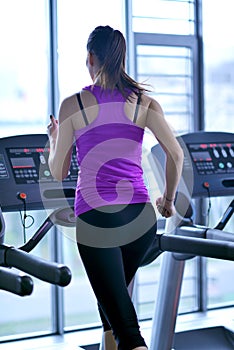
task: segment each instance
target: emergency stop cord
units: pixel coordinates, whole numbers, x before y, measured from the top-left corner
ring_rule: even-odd
[[[26,242],[26,229],[31,228],[34,223],[34,218],[32,215],[28,215],[27,212],[27,206],[26,201],[27,197],[26,193],[20,192],[17,193],[17,198],[23,202],[23,215],[20,209],[20,212],[19,210],[22,225],[23,227],[23,238],[25,244]],[[27,225],[26,226],[26,221],[28,218],[32,221]]]
[[[203,186],[207,191],[208,199],[208,206],[206,215],[207,219],[207,224],[205,225],[209,226],[210,211],[211,209],[211,199],[210,190],[210,186],[209,182],[205,182],[204,181]]]

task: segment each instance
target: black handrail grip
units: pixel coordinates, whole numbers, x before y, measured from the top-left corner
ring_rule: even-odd
[[[7,268],[1,268],[0,266],[0,289],[3,290],[7,291],[20,296],[26,296],[31,295],[31,294],[33,290],[33,282],[30,276],[24,275],[22,276],[11,270]]]
[[[53,262],[49,262],[43,259],[13,247],[8,247],[5,253],[5,262],[7,266],[11,267],[15,267],[25,272],[46,282],[58,285],[63,286],[63,287],[69,284],[71,280],[71,273],[68,267],[64,266],[64,265]]]

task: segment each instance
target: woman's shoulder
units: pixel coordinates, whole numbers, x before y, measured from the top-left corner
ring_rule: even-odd
[[[156,101],[156,99],[146,93],[143,93],[141,96],[141,102],[142,106],[146,107],[144,108],[149,108],[153,106],[155,107],[160,104]]]
[[[91,85],[89,90],[89,86],[87,86],[76,92],[70,95],[65,97],[62,101],[61,104],[61,108],[62,106],[68,108],[68,107],[72,108],[72,107],[76,109],[77,111],[77,107],[79,110],[78,99],[79,94],[82,100],[82,102],[84,98],[86,100],[90,95],[91,87]]]
[[[69,118],[70,118],[80,112],[80,109],[78,101],[78,94],[82,95],[81,94],[83,90],[76,92],[68,96],[67,96],[62,100],[59,111],[60,117],[63,120]],[[82,97],[81,97],[82,99],[84,98]]]
[[[162,109],[162,108],[159,102],[153,97],[148,95],[149,94],[144,93],[143,95],[142,93],[142,104],[145,108],[150,109],[152,109],[156,111],[161,111]]]

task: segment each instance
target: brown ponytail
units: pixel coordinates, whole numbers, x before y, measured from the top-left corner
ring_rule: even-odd
[[[147,91],[141,85],[134,80],[126,73],[125,69],[126,47],[126,43],[122,33],[118,30],[114,30],[109,26],[99,26],[90,34],[87,45],[87,50],[92,53],[96,55],[99,61],[100,65],[100,69],[97,75],[104,90],[105,89],[109,89],[113,90],[117,87],[124,97],[128,96],[126,89],[129,89],[136,93]]]

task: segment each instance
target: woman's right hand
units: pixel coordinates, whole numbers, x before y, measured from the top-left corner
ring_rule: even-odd
[[[163,217],[168,218],[174,215],[176,212],[175,208],[174,203],[173,201],[169,201],[163,196],[162,196],[156,199],[156,206],[158,211]]]
[[[49,138],[51,138],[55,141],[56,141],[58,132],[58,120],[53,117],[55,116],[51,115],[50,116],[50,122],[47,127],[47,131]]]

